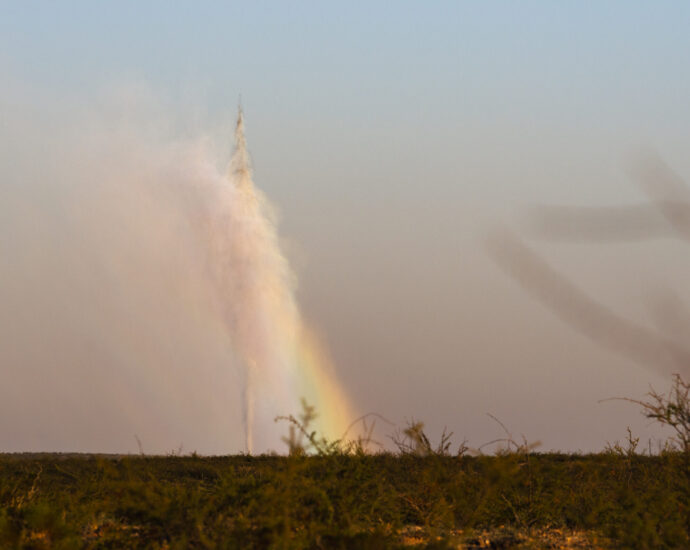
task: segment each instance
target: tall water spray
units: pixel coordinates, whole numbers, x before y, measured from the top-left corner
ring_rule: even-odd
[[[7,384],[0,385],[0,429],[5,450],[124,452],[135,450],[135,433],[147,452],[168,452],[179,447],[217,454],[240,449],[243,433],[247,452],[280,450],[286,427],[273,421],[277,415],[298,414],[303,396],[320,414],[313,428],[329,438],[339,438],[354,415],[317,340],[303,322],[294,298],[295,279],[281,251],[270,204],[253,183],[241,112],[237,124],[236,147],[228,170],[219,170],[214,147],[208,139],[183,140],[167,134],[168,124],[156,116],[147,117],[149,105],[133,114],[116,100],[108,109],[90,109],[59,124],[59,138],[48,130],[54,126],[39,118],[30,128],[20,109],[6,120],[0,135],[0,162],[3,172],[0,199],[0,361]]]
[[[348,402],[334,378],[333,370],[314,337],[303,322],[294,298],[294,277],[279,247],[274,215],[264,195],[255,187],[245,138],[243,113],[240,108],[235,133],[235,149],[227,173],[233,190],[213,222],[212,260],[215,265],[216,280],[225,304],[224,314],[236,348],[244,363],[243,419],[246,451],[252,453],[256,448],[257,429],[262,439],[261,448],[265,450],[279,439],[280,426],[275,426],[275,416],[297,411],[301,397],[315,406],[320,416],[319,429],[328,437],[339,437],[352,416]]]

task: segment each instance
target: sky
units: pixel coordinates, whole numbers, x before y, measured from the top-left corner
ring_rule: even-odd
[[[175,206],[155,207],[155,194],[139,200],[140,166],[149,166],[147,174],[169,174],[171,144],[201,141],[216,153],[219,166],[229,159],[236,108],[241,97],[256,183],[278,211],[280,241],[298,281],[297,298],[303,313],[330,351],[341,384],[359,413],[377,412],[399,427],[412,418],[424,421],[433,439],[446,427],[475,447],[504,435],[487,413],[499,418],[515,437],[541,442],[540,450],[596,450],[624,437],[628,426],[645,441],[665,437],[631,403],[601,400],[618,395],[640,399],[650,387],[666,389],[670,372],[598,344],[524,289],[487,248],[487,234],[507,228],[588,295],[634,323],[654,328],[662,303],[687,303],[688,243],[668,238],[632,242],[559,242],[529,231],[529,211],[536,204],[594,207],[639,204],[650,198],[636,181],[635,161],[650,150],[681,177],[690,177],[690,73],[688,69],[690,6],[683,2],[556,2],[358,2],[347,4],[307,2],[72,2],[65,4],[26,1],[0,6],[0,135],[1,251],[0,290],[10,307],[0,314],[6,351],[0,364],[3,397],[0,450],[62,450],[137,451],[133,432],[154,450],[238,451],[236,391],[237,375],[223,365],[224,347],[202,320],[157,325],[154,319],[186,316],[191,310],[183,304],[168,305],[156,279],[161,268],[124,243],[141,241],[161,250],[149,227],[175,227]],[[134,355],[117,350],[117,339],[98,340],[113,326],[97,328],[102,309],[132,308],[132,316],[150,299],[156,312],[136,330],[168,330],[186,342],[174,351],[172,375],[148,349]],[[115,282],[99,291],[95,276],[73,275],[94,243],[78,240],[91,233],[102,236],[104,259],[113,245],[142,271],[119,265],[104,270]],[[63,329],[88,325],[93,358],[79,352],[80,369],[49,360],[65,342]],[[90,389],[119,385],[139,387],[126,423]],[[198,279],[191,275],[162,286],[171,293]],[[43,323],[17,322],[17,311],[32,311]],[[90,194],[89,181],[110,181],[102,194]],[[377,435],[383,442],[395,428],[380,421]],[[195,287],[193,303],[209,299]],[[688,342],[690,324],[676,337]],[[181,270],[194,258],[178,256]],[[91,360],[109,367],[90,371]],[[69,342],[84,344],[71,330]],[[135,357],[142,367],[124,366]]]

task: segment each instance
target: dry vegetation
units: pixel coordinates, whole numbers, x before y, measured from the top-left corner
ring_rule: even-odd
[[[491,456],[468,452],[465,442],[454,447],[449,435],[433,446],[418,422],[394,437],[399,449],[396,453],[366,453],[367,441],[327,442],[308,429],[315,412],[307,407],[301,418],[287,417],[291,430],[286,440],[290,453],[286,456],[150,456],[0,455],[0,548],[372,548],[604,548],[608,547],[683,548],[690,546],[690,456],[687,451],[688,386],[678,375],[668,396],[651,391],[648,401],[641,402],[644,414],[675,429],[675,436],[657,455],[639,454],[636,439],[630,435],[627,445],[609,445],[603,453],[587,455],[536,453],[528,444],[518,444],[506,437],[504,450]]]

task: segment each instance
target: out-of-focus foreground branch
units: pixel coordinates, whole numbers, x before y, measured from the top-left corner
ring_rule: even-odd
[[[510,230],[495,230],[487,240],[487,250],[497,264],[529,293],[576,330],[602,346],[622,354],[642,365],[668,373],[690,373],[690,347],[671,331],[663,330],[664,326],[671,326],[680,319],[690,319],[690,314],[675,300],[658,309],[657,313],[674,317],[668,323],[660,322],[662,330],[647,328],[616,313],[590,296],[567,277],[559,272]],[[651,201],[647,204],[624,207],[590,208],[576,208],[561,206],[546,206],[534,208],[531,213],[531,221],[541,234],[557,239],[598,241],[625,240],[636,240],[671,236],[690,242],[690,188],[656,156],[650,156],[636,166],[633,174]]]

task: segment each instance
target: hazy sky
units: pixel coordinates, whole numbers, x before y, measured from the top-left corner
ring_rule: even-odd
[[[85,187],[91,174],[102,174],[107,151],[104,143],[148,147],[152,141],[210,138],[227,162],[238,96],[242,97],[256,182],[278,208],[284,247],[299,280],[298,298],[304,313],[329,346],[343,384],[359,412],[377,411],[398,424],[409,418],[423,419],[434,436],[445,426],[477,446],[503,434],[486,413],[499,417],[513,432],[543,443],[542,449],[593,450],[624,436],[627,425],[644,438],[658,434],[631,404],[597,401],[612,396],[642,397],[650,383],[665,389],[669,378],[595,344],[533,299],[490,258],[483,243],[494,227],[506,225],[593,298],[640,324],[653,327],[662,300],[690,300],[687,284],[690,262],[687,245],[668,239],[619,244],[553,243],[528,232],[523,221],[529,206],[540,203],[590,206],[635,204],[647,200],[629,171],[639,149],[654,149],[678,174],[690,178],[690,70],[690,5],[684,2],[505,2],[358,2],[346,4],[307,2],[72,2],[65,4],[26,1],[0,6],[0,160],[0,190],[5,196],[2,248],[15,260],[27,234],[43,245],[48,239],[21,216],[47,216],[58,207],[72,167]],[[41,431],[42,418],[60,416],[64,404],[29,397],[44,382],[41,371],[63,366],[39,367],[5,401],[1,412],[24,420],[0,423],[0,450],[137,450],[131,433],[82,404],[66,416],[89,415],[94,426],[61,435],[58,428]],[[220,441],[234,425],[235,406],[229,406],[227,426],[199,426],[223,411],[223,397],[210,372],[202,369],[216,394],[203,415],[194,405],[204,391],[191,391],[166,436],[154,443],[164,450],[181,442],[202,452],[239,450],[236,436]],[[23,269],[42,282],[31,254],[0,272],[3,297],[22,292]],[[216,342],[200,328],[184,351],[221,368],[221,349],[197,355],[190,348]],[[12,386],[22,346],[0,364],[1,388]],[[158,372],[142,375],[141,393],[156,392]],[[49,311],[49,289],[30,303],[37,312]],[[162,398],[155,414],[163,418],[177,401]],[[156,286],[150,281],[134,292],[133,305]],[[79,263],[64,264],[57,258],[45,264],[69,272]],[[60,341],[51,324],[36,339]],[[65,240],[84,230],[58,224]],[[118,352],[107,355],[118,381]],[[100,225],[96,215],[81,220],[86,228]],[[12,324],[9,313],[0,313],[0,327]],[[90,318],[98,318],[98,306],[89,302]],[[87,436],[99,424],[103,439]],[[196,428],[205,437],[186,443]],[[11,204],[41,203],[24,211]],[[690,341],[690,325],[678,338]]]

